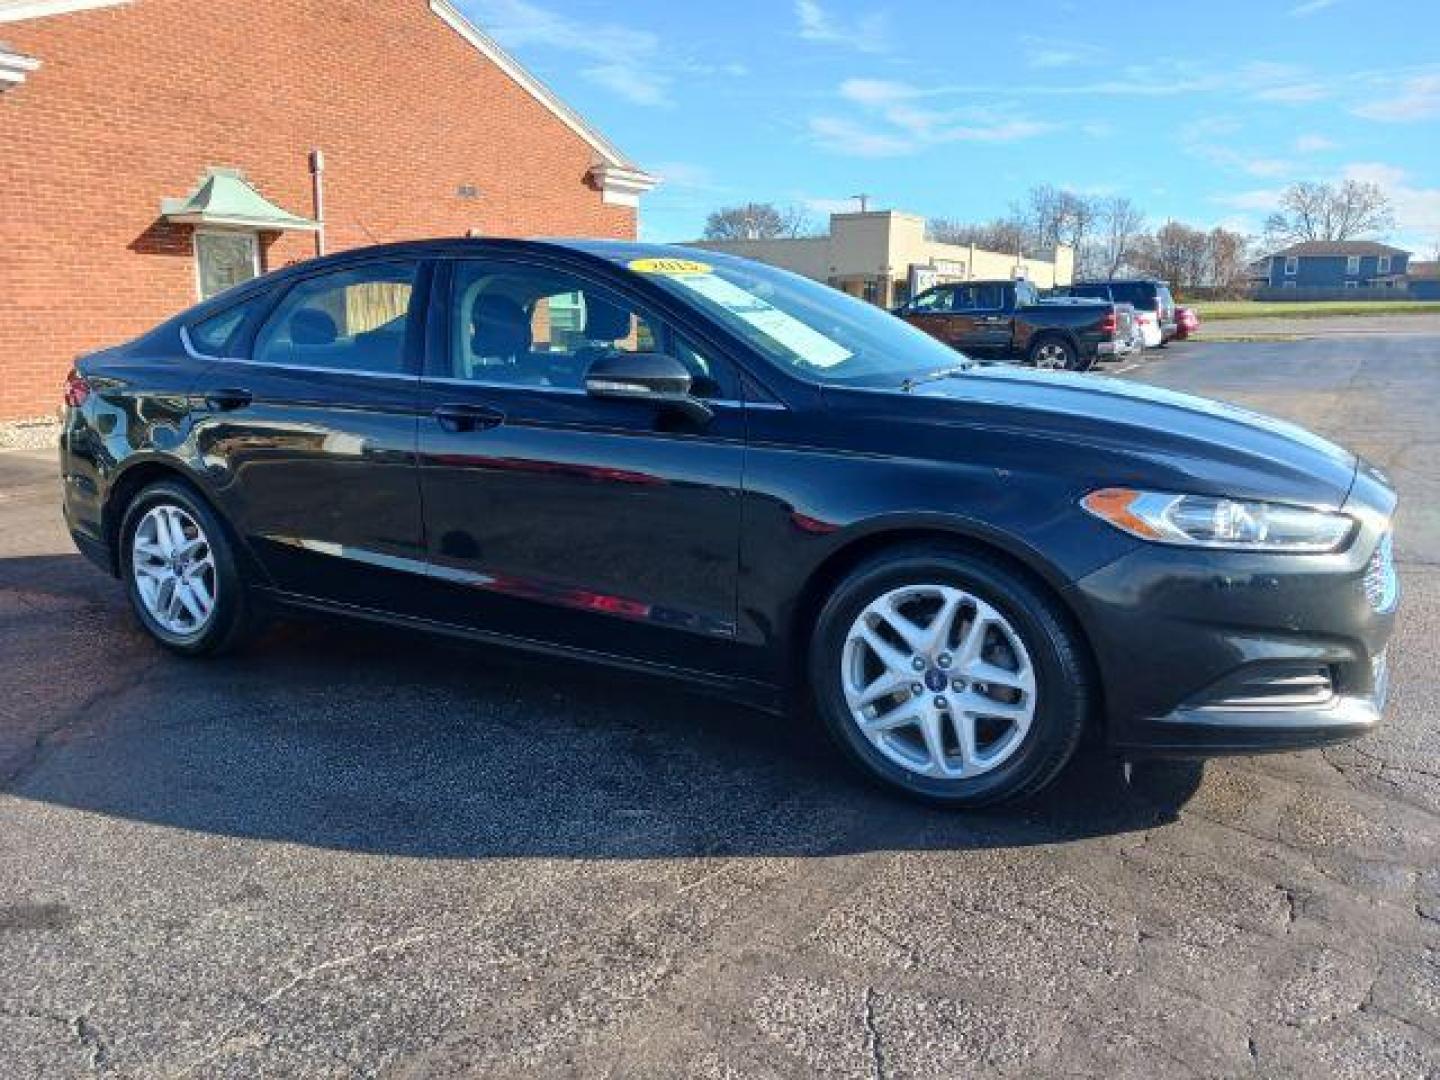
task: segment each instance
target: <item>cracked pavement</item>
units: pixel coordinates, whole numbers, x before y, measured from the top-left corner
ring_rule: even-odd
[[[186,663],[152,646],[127,615],[120,587],[82,562],[62,532],[52,454],[0,453],[0,1055],[6,1077],[499,1076],[887,1077],[910,1076],[1432,1076],[1440,1074],[1440,442],[1440,337],[1395,336],[1266,344],[1177,346],[1145,359],[1128,377],[1225,398],[1298,420],[1350,445],[1392,472],[1404,498],[1397,545],[1406,588],[1387,724],[1370,739],[1321,752],[1196,764],[1141,763],[1127,787],[1113,761],[1088,753],[1042,798],[1022,808],[965,816],[911,807],[860,784],[813,730],[645,681],[340,624],[279,624],[239,658]]]

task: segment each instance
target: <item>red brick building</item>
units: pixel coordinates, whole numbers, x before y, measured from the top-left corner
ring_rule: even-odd
[[[465,234],[634,236],[639,196],[656,182],[444,0],[0,0],[0,419],[32,417],[53,411],[64,374],[76,354],[129,337],[229,283],[324,251],[398,239]]]

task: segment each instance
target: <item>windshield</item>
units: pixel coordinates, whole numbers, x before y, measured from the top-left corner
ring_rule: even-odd
[[[706,253],[704,261],[681,258],[645,258],[631,261],[628,266],[726,326],[778,366],[809,381],[856,386],[900,386],[908,380],[968,364],[963,355],[885,311],[832,288],[788,272],[754,262]]]

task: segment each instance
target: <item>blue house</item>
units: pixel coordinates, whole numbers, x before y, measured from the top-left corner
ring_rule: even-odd
[[[1268,256],[1268,272],[1264,284],[1268,289],[1331,290],[1367,290],[1404,288],[1409,252],[1377,241],[1306,241],[1292,245]]]
[[[1408,298],[1416,300],[1440,300],[1440,261],[1418,262],[1409,262],[1408,273]]]

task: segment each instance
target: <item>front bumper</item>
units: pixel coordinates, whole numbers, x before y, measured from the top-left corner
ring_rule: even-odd
[[[1199,756],[1301,749],[1363,736],[1382,718],[1388,682],[1388,644],[1394,627],[1397,590],[1376,588],[1376,572],[1395,573],[1387,537],[1395,497],[1386,486],[1362,473],[1347,508],[1361,520],[1360,530],[1347,551],[1331,555],[1277,555],[1211,551],[1147,544],[1075,584],[1071,598],[1088,630],[1102,679],[1109,744],[1128,753]]]

